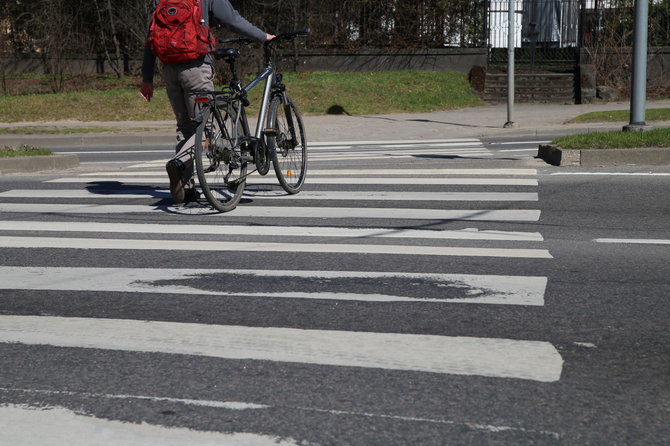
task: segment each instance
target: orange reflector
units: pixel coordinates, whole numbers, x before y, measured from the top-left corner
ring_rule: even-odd
[[[287,172],[287,177],[292,177],[293,175],[292,171],[290,170],[288,171]]]

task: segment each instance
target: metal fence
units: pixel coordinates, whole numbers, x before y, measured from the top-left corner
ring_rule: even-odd
[[[587,2],[583,0],[514,0],[514,33],[515,59],[520,66],[527,65],[532,69],[564,68],[569,69],[576,61],[578,49],[582,44],[582,31]],[[510,4],[508,0],[490,0],[488,10],[487,44],[490,49],[490,63],[494,65],[507,63],[507,51],[509,32],[509,8]]]
[[[485,40],[490,51],[490,61],[493,65],[506,63],[508,39],[510,1],[514,9],[514,26],[515,58],[520,65],[527,64],[536,67],[568,66],[576,60],[579,47],[614,47],[623,48],[632,46],[633,12],[633,0],[493,0],[487,0],[487,22]],[[649,45],[661,47],[670,45],[670,0],[651,0],[649,14]]]
[[[581,44],[580,35],[581,21],[585,7],[585,2],[578,0],[514,0],[514,9],[515,47],[520,48],[535,45],[540,47],[555,48],[577,47]],[[487,40],[490,48],[507,48],[509,31],[509,20],[508,9],[510,4],[508,0],[492,0],[488,9],[488,33]]]

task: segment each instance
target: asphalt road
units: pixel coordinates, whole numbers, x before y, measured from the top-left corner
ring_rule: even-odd
[[[557,168],[533,158],[539,138],[414,143],[314,146],[307,188],[296,197],[284,197],[270,176],[258,181],[234,213],[213,215],[205,204],[185,207],[171,204],[161,164],[170,151],[160,147],[78,147],[83,166],[71,172],[0,177],[0,425],[12,444],[87,444],[102,437],[105,444],[195,444],[444,445],[667,444],[670,393],[668,316],[670,312],[670,169],[661,167]]]

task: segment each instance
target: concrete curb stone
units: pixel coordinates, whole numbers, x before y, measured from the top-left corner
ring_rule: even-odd
[[[55,155],[15,157],[0,158],[0,175],[28,172],[36,172],[54,170],[63,170],[79,167],[79,160],[76,155],[64,154],[53,154]]]
[[[585,166],[589,167],[600,166],[633,165],[670,165],[670,147],[662,148],[643,148],[621,149],[586,149],[582,150],[572,149],[563,149],[554,145],[540,145],[538,151],[538,157],[550,164],[557,166]]]

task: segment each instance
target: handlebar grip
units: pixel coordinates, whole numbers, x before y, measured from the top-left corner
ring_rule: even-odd
[[[232,38],[220,38],[219,37],[218,42],[224,44],[230,43],[246,45],[250,44],[254,42],[254,40],[246,38],[242,38],[234,37]]]
[[[281,34],[276,37],[279,39],[290,39],[301,36],[305,36],[309,34],[311,30],[307,29],[303,29],[305,30],[299,30],[289,31]]]

